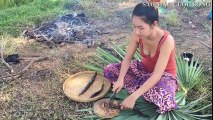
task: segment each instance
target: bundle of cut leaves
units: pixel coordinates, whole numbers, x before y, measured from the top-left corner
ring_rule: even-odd
[[[208,95],[202,95],[196,100],[191,102],[187,102],[186,100],[189,91],[199,82],[200,78],[204,71],[201,64],[199,67],[195,67],[199,63],[193,59],[190,65],[179,56],[177,56],[176,61],[177,61],[178,73],[178,78],[180,86],[180,90],[179,91],[176,95],[176,101],[178,104],[179,109],[175,111],[168,112],[165,114],[160,114],[156,112],[157,110],[157,106],[148,102],[141,98],[137,101],[135,107],[137,107],[140,111],[144,113],[143,116],[140,112],[132,110],[125,111],[121,111],[120,115],[112,119],[115,120],[209,120],[212,118],[212,114],[203,114],[202,111],[208,109],[213,106],[211,105],[213,104],[206,105],[208,106],[199,107],[202,101],[211,95],[211,93]],[[103,73],[103,69],[107,64],[121,62],[123,59],[125,55],[126,48],[122,46],[119,46],[114,43],[111,43],[110,45],[113,51],[108,51],[101,48],[97,48],[97,53],[96,55],[98,59],[102,62],[102,65],[101,65],[94,61],[90,60],[90,63],[84,65],[85,68],[91,70],[96,71],[100,73]],[[127,91],[126,90],[122,90],[116,97],[119,102],[123,101],[129,95]],[[138,60],[142,60],[139,50],[139,48],[134,56],[134,59]],[[101,119],[96,116],[88,116],[85,118],[94,119]]]

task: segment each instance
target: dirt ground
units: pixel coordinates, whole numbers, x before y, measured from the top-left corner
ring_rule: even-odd
[[[131,17],[132,8],[140,1],[134,0],[130,0],[126,2],[116,2],[104,1],[104,7],[109,9],[110,13],[108,17],[103,19],[95,18],[89,18],[97,27],[97,28],[111,33],[103,35],[95,41],[97,42],[91,49],[81,44],[69,44],[62,46],[55,47],[51,49],[47,46],[32,40],[24,40],[28,42],[18,49],[18,53],[22,56],[47,56],[48,60],[36,63],[19,79],[6,81],[0,79],[0,120],[19,119],[37,119],[41,120],[48,119],[64,119],[79,120],[83,117],[89,115],[88,113],[79,113],[75,110],[90,108],[92,104],[90,103],[80,103],[69,100],[64,94],[62,89],[62,85],[69,75],[76,73],[84,69],[78,65],[85,62],[88,58],[92,58],[97,47],[102,43],[106,45],[111,41],[115,41],[116,43],[123,44],[127,42],[132,30]],[[201,41],[212,47],[212,22],[206,19],[210,8],[205,8],[186,10],[180,7],[176,6],[175,7],[181,19],[181,26],[175,26],[164,24],[165,16],[161,15],[162,27],[168,30],[174,37],[176,41],[178,53],[179,54],[185,51],[194,53],[196,57],[204,61],[204,66],[206,71],[212,67],[212,50],[201,43]],[[17,72],[24,68],[29,62],[23,60],[20,64],[12,65],[16,72]],[[4,65],[0,64],[0,77],[7,75],[8,70]],[[100,1],[100,5],[102,5]]]

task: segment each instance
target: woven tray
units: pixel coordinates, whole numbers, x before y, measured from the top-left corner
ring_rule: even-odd
[[[111,87],[111,83],[105,78],[101,75],[98,74],[96,78],[96,79],[92,85],[84,94],[79,96],[79,94],[85,87],[91,79],[95,72],[91,71],[84,71],[86,72],[81,72],[73,75],[71,76],[64,82],[63,86],[63,90],[66,96],[72,100],[74,101],[81,102],[92,102],[98,100],[102,98],[107,94]],[[104,84],[104,88],[102,92],[97,96],[93,98],[90,98],[91,95],[101,89],[103,82]]]

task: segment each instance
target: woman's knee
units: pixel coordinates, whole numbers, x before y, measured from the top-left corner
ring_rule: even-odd
[[[175,105],[177,105],[175,101],[175,94],[172,93],[172,92],[165,90],[167,89],[161,88],[156,86],[156,87],[153,88],[143,95],[142,97],[146,100],[153,103],[159,107],[158,112],[163,114],[164,113],[168,111],[175,110],[177,106]]]
[[[108,64],[108,65],[104,67],[104,71],[110,70],[113,69],[114,65],[112,64]]]
[[[104,68],[104,77],[109,78],[107,79],[111,79],[117,77],[119,72],[119,67],[118,69],[119,65],[120,64],[109,64],[105,67]]]
[[[176,78],[170,74],[166,73],[164,73],[161,79],[158,84],[160,87],[165,87],[166,90],[166,88],[174,93],[178,91],[179,89],[179,84],[177,78]]]
[[[108,65],[104,67],[104,72],[111,71],[115,71],[116,69],[116,71],[119,70],[120,70],[121,64],[119,63],[110,63],[112,64],[108,64]]]

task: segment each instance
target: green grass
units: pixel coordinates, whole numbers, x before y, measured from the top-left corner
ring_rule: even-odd
[[[202,75],[200,79],[198,84],[194,87],[194,89],[189,92],[189,96],[191,96],[187,98],[189,102],[190,101],[194,101],[192,100],[199,97],[199,96],[209,94],[212,90],[212,77],[210,76],[213,76],[208,73],[206,73]],[[210,96],[206,99],[202,101],[200,106],[197,107],[200,107],[205,106],[213,102],[211,102],[212,100],[212,95]],[[209,111],[213,109],[211,109],[207,109],[202,112],[204,113],[211,113],[211,111]]]
[[[168,20],[166,20],[168,25],[176,26],[180,26],[181,24],[181,20],[179,16],[177,11],[172,11],[174,12],[170,12],[170,13],[166,15],[166,19]]]
[[[25,4],[30,3],[36,0],[0,0],[0,9],[6,8],[9,7],[19,6]]]
[[[51,18],[51,19],[57,16],[57,15],[65,13],[66,11],[64,8],[65,3],[73,3],[73,1],[71,0],[70,2],[67,0],[37,0],[37,1],[29,3],[30,4],[24,4],[20,6],[8,7],[10,8],[2,9],[0,12],[0,35],[4,34],[2,33],[7,33],[15,36],[19,35],[24,28],[24,27],[28,26],[32,27],[38,25],[43,21],[47,20]]]

